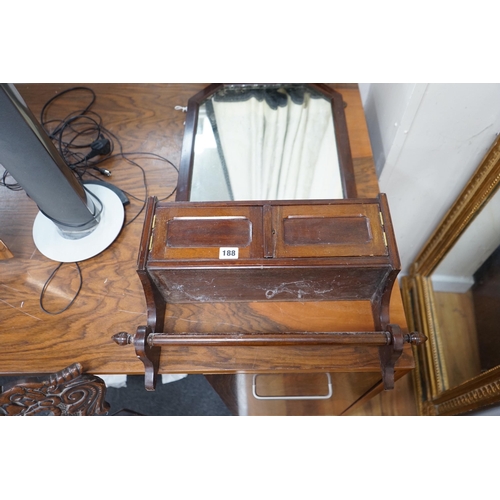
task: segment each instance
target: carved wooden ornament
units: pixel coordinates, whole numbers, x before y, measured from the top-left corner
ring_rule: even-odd
[[[45,377],[35,377],[15,382],[4,386],[4,390],[0,395],[0,416],[79,416],[102,415],[108,413],[109,405],[104,401],[105,391],[105,382],[98,377],[87,374],[82,374],[82,367],[78,362],[56,373]]]

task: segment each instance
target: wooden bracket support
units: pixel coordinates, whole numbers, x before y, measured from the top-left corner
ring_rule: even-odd
[[[145,368],[145,388],[149,391],[154,391],[156,386],[156,381],[159,368],[159,364],[161,351],[161,347],[150,346],[148,343],[148,337],[152,332],[150,326],[138,326],[136,335],[132,336],[126,332],[121,332],[112,336],[113,341],[119,345],[133,344],[135,348],[137,357],[141,360]]]
[[[414,332],[406,334],[403,334],[400,327],[394,324],[390,324],[385,327],[391,338],[389,344],[379,347],[379,354],[384,390],[391,390],[394,388],[395,378],[395,365],[402,353],[403,349],[404,343],[409,343],[415,345],[419,345],[423,343],[427,340],[426,336],[419,332]]]
[[[387,325],[387,330],[391,337],[391,342],[387,345],[379,347],[379,354],[384,390],[391,390],[394,388],[395,378],[394,366],[402,353],[404,344],[404,338],[400,328],[398,325]]]
[[[134,338],[134,344],[137,356],[143,363],[145,368],[145,386],[146,390],[151,391],[155,390],[160,358],[161,348],[157,347],[152,347],[148,345],[147,339],[152,330],[147,326],[139,326],[136,334]]]

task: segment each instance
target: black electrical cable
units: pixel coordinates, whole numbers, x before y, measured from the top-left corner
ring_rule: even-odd
[[[84,115],[91,110],[90,109],[96,101],[96,94],[91,88],[87,87],[71,87],[60,92],[46,102],[43,107],[41,113],[41,124],[43,128],[47,131],[47,127],[46,126],[48,123],[59,122],[59,124],[53,131],[49,133],[49,137],[53,139],[59,134],[62,126],[69,118],[75,114]],[[48,107],[56,100],[62,96],[70,92],[79,91],[77,90],[82,90],[91,93],[92,98],[90,103],[83,110],[70,113],[65,119],[61,120],[56,120],[56,119],[48,121],[44,119],[44,117]]]
[[[8,182],[7,178],[10,176],[9,172],[5,170],[2,175],[2,177],[0,180],[0,186],[4,187],[12,191],[21,191],[24,189],[16,182]]]
[[[113,133],[103,127],[103,130],[110,136],[115,139],[119,147],[119,152],[113,155],[111,155],[102,160],[97,161],[95,164],[97,165],[112,158],[121,157],[126,161],[139,169],[142,175],[144,189],[145,191],[143,200],[138,199],[136,196],[130,195],[135,199],[142,202],[142,205],[138,213],[124,224],[126,226],[130,224],[138,218],[145,208],[147,202],[149,190],[148,187],[146,173],[143,167],[129,157],[132,156],[150,156],[155,157],[170,164],[178,174],[179,172],[178,168],[169,160],[155,153],[141,152],[123,152],[123,146],[119,138]],[[165,197],[160,200],[163,200],[170,198],[176,192],[176,187],[174,187],[172,191]],[[131,194],[126,192],[127,196]]]
[[[103,126],[102,118],[91,109],[96,100],[96,94],[90,87],[70,87],[59,93],[46,102],[42,109],[40,117],[41,125],[52,140],[66,163],[80,180],[86,175],[99,179],[92,171],[96,171],[104,175],[110,175],[109,170],[102,168],[102,164],[107,161],[119,157],[140,170],[144,189],[144,199],[124,191],[130,197],[142,203],[140,210],[123,225],[127,226],[138,218],[144,210],[149,194],[149,190],[145,169],[133,157],[143,157],[149,159],[158,159],[167,163],[179,174],[178,168],[168,159],[155,153],[145,152],[125,152],[119,138]],[[77,91],[81,91],[90,93],[90,99],[84,109],[71,112],[62,119],[54,119],[48,120],[46,116],[50,106],[63,95]],[[43,311],[49,314],[56,315],[66,311],[75,301],[81,290],[83,283],[82,273],[79,263],[75,262],[79,275],[80,280],[79,287],[75,295],[68,305],[59,311],[48,311],[43,304],[43,298],[48,286],[64,263],[59,264],[49,277],[43,287],[40,296],[40,306]],[[21,190],[20,186],[6,183],[7,172],[5,172],[0,184],[10,189]],[[97,213],[93,214],[93,218],[99,217],[103,209],[102,203],[98,200],[100,206]],[[177,191],[175,186],[172,191],[160,200],[167,200]],[[119,152],[113,154],[115,141],[119,147]]]
[[[84,173],[89,169],[95,169],[103,173],[100,169],[96,168],[96,161],[91,159],[98,155],[104,157],[111,156],[113,149],[113,144],[111,138],[107,136],[107,131],[104,130],[101,117],[91,109],[96,100],[96,93],[89,87],[72,87],[59,93],[46,102],[41,111],[40,120],[42,126],[48,135],[52,139],[65,162],[82,181]],[[46,115],[50,106],[57,100],[68,93],[77,91],[90,92],[90,100],[84,109],[72,111],[65,118],[48,120]],[[100,151],[92,146],[101,141],[105,144]]]
[[[40,294],[39,301],[40,308],[46,313],[52,315],[57,315],[62,313],[69,309],[76,300],[82,288],[83,282],[82,274],[80,266],[78,262],[73,263],[77,266],[79,278],[79,284],[78,289],[73,297],[69,303],[65,307],[60,310],[56,311],[51,311],[47,310],[43,304],[43,299],[46,291],[50,283],[55,276],[59,270],[64,264],[62,261],[58,265],[51,274],[45,283]]]
[[[84,174],[98,179],[91,170],[96,171],[103,175],[110,176],[110,171],[102,167],[103,162],[120,157],[141,171],[144,190],[144,200],[125,191],[124,192],[130,197],[142,203],[141,209],[123,225],[128,226],[140,216],[145,208],[149,194],[146,172],[142,166],[133,157],[142,156],[150,158],[156,158],[169,164],[178,174],[179,170],[170,160],[155,153],[143,152],[125,152],[120,139],[103,125],[102,118],[91,109],[96,100],[96,93],[89,87],[72,87],[61,92],[49,100],[43,107],[41,113],[41,124],[55,143],[66,163],[83,182]],[[83,109],[69,113],[65,118],[48,120],[46,116],[49,108],[57,99],[64,95],[75,91],[88,92],[90,97],[88,104]],[[162,201],[171,197],[176,192],[176,187],[166,196],[161,198]],[[113,154],[115,141],[119,147],[119,152]],[[103,147],[96,152],[95,145]],[[48,124],[54,125],[53,129],[48,129]],[[85,154],[84,148],[91,150]],[[87,142],[80,142],[83,138]]]
[[[97,195],[93,193],[84,186],[83,186],[88,195],[89,195],[97,201],[99,205],[99,207],[96,212],[93,213],[88,221],[78,224],[73,224],[63,223],[53,218],[44,212],[40,209],[39,209],[41,213],[55,224],[59,226],[64,226],[68,228],[74,229],[81,228],[87,225],[96,220],[98,220],[103,211],[104,207],[102,202]]]

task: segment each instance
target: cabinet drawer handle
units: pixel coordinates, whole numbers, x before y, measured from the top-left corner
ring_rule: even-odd
[[[257,394],[256,385],[256,381],[258,374],[253,375],[252,390],[254,398],[261,400],[319,400],[332,398],[331,397],[333,393],[331,378],[330,374],[326,373],[327,380],[328,384],[328,393],[324,395],[292,396],[261,396]]]

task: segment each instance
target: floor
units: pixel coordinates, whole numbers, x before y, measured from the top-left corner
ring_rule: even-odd
[[[203,375],[189,375],[182,379],[164,384],[159,380],[155,391],[151,392],[144,390],[144,376],[127,376],[126,388],[118,388],[108,387],[106,393],[106,400],[111,406],[109,414],[114,416],[118,411],[120,415],[134,412],[147,416],[231,416],[230,412],[218,395],[212,388]],[[128,410],[128,412],[121,412],[121,410]]]
[[[158,382],[156,391],[148,392],[144,390],[144,380],[142,376],[127,376],[127,387],[118,389],[108,387],[106,400],[111,406],[110,414],[112,415],[122,409],[128,409],[144,415],[155,416],[159,415],[170,416],[231,416],[230,412],[216,392],[202,375],[190,375],[183,379],[165,384]],[[393,391],[384,391],[367,402],[361,407],[350,413],[349,416],[416,416],[417,412],[414,396],[412,374],[410,373],[397,382]]]
[[[176,381],[163,384],[160,378],[155,392],[149,392],[144,389],[144,376],[128,376],[125,388],[108,387],[106,393],[106,400],[110,405],[109,416],[132,416],[136,415],[153,416],[232,416],[230,411],[203,375],[189,375],[184,378]],[[417,414],[413,388],[412,375],[408,374],[397,382],[394,390],[381,393],[367,402],[361,407],[350,413],[349,416],[412,416]],[[13,379],[10,377],[0,377],[0,386]]]
[[[415,416],[418,414],[415,399],[415,395],[413,381],[413,374],[409,373],[396,382],[394,390],[390,391],[384,391],[367,402],[361,407],[350,413],[349,416]]]

